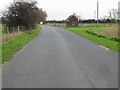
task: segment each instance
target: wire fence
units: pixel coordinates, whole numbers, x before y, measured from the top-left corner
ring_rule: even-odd
[[[22,32],[26,29],[22,26],[21,27],[19,26],[15,27],[11,27],[3,26],[2,34],[3,36],[7,34],[13,34],[17,32]]]
[[[5,44],[19,36],[23,35],[24,33],[25,28],[24,27],[16,26],[18,27],[13,27],[9,28],[5,26],[3,26],[2,29],[2,44]]]

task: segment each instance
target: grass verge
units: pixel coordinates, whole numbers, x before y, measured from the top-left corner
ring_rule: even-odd
[[[0,45],[0,65],[2,62],[2,45]]]
[[[112,50],[112,51],[119,52],[120,54],[120,49],[119,51],[118,46],[119,42],[114,41],[107,39],[98,37],[94,35],[92,35],[86,32],[86,30],[93,30],[97,29],[95,30],[99,29],[97,30],[105,29],[105,27],[87,27],[73,28],[69,28],[61,27],[67,30],[71,31],[81,36],[93,41],[98,44],[102,45]]]
[[[22,46],[23,47],[28,43],[35,37],[37,36],[40,31],[40,27],[35,28],[33,31],[29,32],[31,33],[26,33],[23,35],[18,37],[10,42],[6,44],[3,44],[2,47],[2,63],[3,63],[10,60],[16,52],[20,50],[21,48],[22,50]]]

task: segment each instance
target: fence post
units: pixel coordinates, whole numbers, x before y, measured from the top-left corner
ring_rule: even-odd
[[[9,28],[7,26],[7,34],[9,34]]]
[[[13,26],[13,28],[13,35],[15,31],[14,28]]]
[[[20,31],[20,27],[18,25],[18,33]]]

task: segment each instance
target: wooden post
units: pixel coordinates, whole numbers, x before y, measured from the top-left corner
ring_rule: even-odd
[[[7,34],[9,34],[9,28],[7,26]]]
[[[15,31],[14,28],[13,26],[13,28],[13,35]]]
[[[18,33],[20,31],[20,27],[18,25]]]

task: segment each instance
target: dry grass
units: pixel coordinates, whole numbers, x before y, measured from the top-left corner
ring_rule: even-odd
[[[13,40],[19,36],[23,35],[25,33],[23,32],[15,32],[17,33],[7,34],[2,36],[2,44],[5,44]]]
[[[112,26],[110,29],[102,30],[98,31],[98,33],[106,36],[113,37],[119,37],[120,36],[120,32],[117,27],[112,28]]]
[[[106,31],[102,31],[101,34],[107,36],[114,37],[118,37],[120,34],[118,30],[104,30]]]

